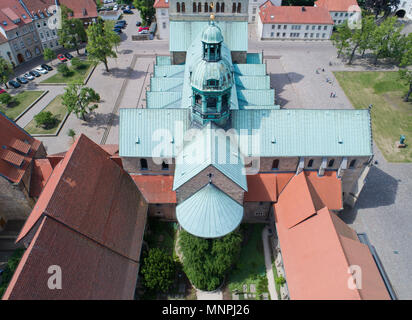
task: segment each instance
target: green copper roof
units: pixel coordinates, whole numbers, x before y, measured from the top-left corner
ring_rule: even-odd
[[[161,92],[167,91],[182,92],[183,84],[183,78],[160,78],[152,77],[150,80],[150,91]]]
[[[186,52],[196,38],[208,25],[208,21],[170,21],[170,27],[169,48],[171,52]],[[216,25],[220,28],[225,42],[231,51],[247,51],[248,45],[248,21],[215,21]]]
[[[212,184],[208,184],[176,207],[176,216],[179,223],[186,231],[197,237],[210,238],[216,238],[221,237],[235,230],[239,225],[243,218],[243,207]]]
[[[251,90],[270,89],[270,78],[267,74],[263,76],[235,76],[235,81],[238,91],[239,89],[241,90],[246,89]]]
[[[370,122],[370,115],[368,110],[322,110],[283,109],[279,110],[232,110],[232,125],[241,135],[239,144],[242,152],[245,156],[253,156],[270,157],[277,156],[282,157],[329,156],[372,156],[372,136]]]
[[[172,92],[174,91],[166,92],[159,92],[147,91],[146,94],[147,104],[147,108],[179,108],[181,104],[182,92]]]
[[[203,91],[207,91],[211,89],[207,84],[207,80],[217,80],[218,84],[219,90],[225,90],[231,87],[233,81],[232,76],[231,67],[225,60],[221,60],[216,62],[208,62],[204,60],[200,60],[193,69],[191,80],[191,86],[197,89]],[[213,89],[214,91],[217,89]]]
[[[246,62],[248,64],[261,64],[263,63],[262,58],[262,53],[247,53]]]
[[[274,90],[272,89],[267,89],[263,90],[237,90],[237,94],[239,103],[239,107],[257,105],[255,106],[269,105],[273,105],[274,103]]]
[[[173,189],[174,191],[212,164],[213,166],[246,191],[247,187],[246,177],[244,171],[244,163],[242,155],[240,154],[238,145],[224,134],[224,131],[210,122],[201,129],[196,129],[194,136],[191,141],[185,144],[182,151],[178,155],[176,159],[175,174]]]
[[[215,21],[211,21],[208,26],[202,33],[201,41],[208,44],[217,44],[223,42],[223,38],[221,30],[214,22]]]
[[[178,149],[181,145],[183,141],[183,136],[190,124],[189,117],[189,109],[130,109],[120,108],[120,114],[119,137],[119,154],[123,157],[175,157]]]
[[[266,65],[264,64],[234,64],[233,66],[235,74],[239,76],[266,76]]]
[[[169,56],[156,56],[156,65],[171,65],[171,57]]]
[[[183,65],[155,65],[154,72],[154,77],[183,77],[185,66]]]

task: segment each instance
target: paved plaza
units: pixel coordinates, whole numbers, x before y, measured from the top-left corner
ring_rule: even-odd
[[[395,291],[400,299],[412,299],[412,268],[408,265],[412,260],[412,232],[410,228],[412,224],[412,213],[410,207],[412,184],[412,164],[399,164],[386,162],[376,145],[374,149],[376,164],[371,169],[364,188],[354,209],[345,209],[341,216],[345,221],[359,233],[364,231],[379,255]],[[97,66],[87,85],[95,89],[101,96],[102,102],[87,122],[77,119],[75,115],[71,114],[57,137],[40,137],[47,148],[49,154],[65,151],[72,142],[71,138],[67,136],[67,130],[72,129],[78,134],[83,133],[98,143],[118,143],[119,108],[145,108],[145,90],[149,84],[155,55],[168,54],[168,42],[160,40],[144,41],[130,41],[131,35],[137,33],[135,24],[138,14],[125,16],[129,24],[122,35],[122,42],[118,48],[118,58],[109,59],[110,74],[106,72],[102,63]],[[336,50],[329,41],[255,41],[251,35],[249,42],[249,52],[264,52],[264,58],[267,63],[267,71],[271,76],[272,87],[276,89],[276,102],[283,108],[334,109],[351,109],[352,105],[335,79],[332,72],[346,70],[374,70],[375,68],[360,63],[350,67],[346,66],[336,59]],[[17,121],[19,125],[24,126],[57,95],[65,91],[63,86],[42,86],[34,83],[25,89],[50,90],[27,114]],[[336,98],[331,98],[331,92],[336,94]]]

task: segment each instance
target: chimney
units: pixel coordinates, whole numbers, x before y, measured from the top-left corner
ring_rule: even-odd
[[[302,12],[306,11],[306,9],[303,5],[302,8]]]

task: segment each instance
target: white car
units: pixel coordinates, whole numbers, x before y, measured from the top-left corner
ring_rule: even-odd
[[[113,7],[113,11],[118,11],[118,5],[117,4]]]
[[[25,73],[24,76],[27,80],[32,80],[35,78],[33,76],[28,73]]]
[[[38,67],[34,70],[42,74],[47,74],[48,72],[48,71],[41,67]]]

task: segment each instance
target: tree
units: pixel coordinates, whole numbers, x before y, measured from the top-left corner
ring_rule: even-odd
[[[77,69],[81,67],[83,64],[81,60],[77,57],[73,57],[71,61],[71,65],[75,68]]]
[[[56,117],[49,111],[43,111],[34,116],[34,120],[35,120],[37,126],[41,126],[46,129],[53,128],[55,125],[57,121]]]
[[[7,89],[8,87],[7,82],[10,77],[14,74],[12,65],[8,62],[2,57],[0,55],[0,85],[4,84],[6,87]]]
[[[88,39],[88,43],[86,48],[89,56],[89,59],[103,62],[105,66],[107,72],[109,72],[107,57],[112,57],[116,58],[117,56],[115,51],[113,51],[113,46],[120,41],[118,36],[111,30],[105,27],[104,22],[99,18],[98,21],[88,27],[87,32]]]
[[[47,61],[55,59],[57,55],[56,55],[55,51],[54,51],[49,48],[45,48],[43,54],[45,60]]]
[[[95,92],[92,88],[85,87],[81,84],[73,83],[65,88],[65,92],[62,99],[62,104],[66,106],[69,112],[73,112],[80,118],[86,121],[85,115],[89,113],[98,107],[98,104],[89,105],[93,102],[99,102],[100,98],[99,94]]]
[[[183,267],[186,274],[191,281],[198,289],[211,291],[216,289],[222,282],[226,273],[234,264],[240,253],[240,246],[242,239],[241,235],[239,231],[235,231],[221,238],[215,239],[209,239],[199,238],[192,235],[185,231],[181,231],[179,242],[183,256]]]
[[[163,292],[166,292],[174,282],[174,277],[176,269],[176,264],[173,259],[172,255],[168,254],[163,250],[158,248],[153,248],[149,250],[148,256],[144,258],[141,271],[143,278],[145,286],[150,289],[159,290]]]
[[[387,19],[384,21],[374,29],[371,35],[370,47],[369,48],[372,52],[375,57],[374,60],[374,64],[376,65],[379,58],[390,57],[390,45],[391,37],[398,32],[400,32],[400,27],[396,25],[396,18],[392,17]]]
[[[347,50],[350,46],[350,40],[352,36],[352,32],[350,28],[348,26],[347,21],[344,21],[346,22],[338,26],[336,32],[334,32],[331,38],[333,44],[337,47],[338,51],[338,53],[337,57],[339,58],[344,50]]]
[[[59,64],[57,68],[57,71],[63,75],[65,77],[69,75],[70,71],[69,67],[66,64],[62,63],[63,64]]]
[[[375,19],[378,19],[379,15],[383,12],[383,19],[386,19],[394,9],[398,8],[400,1],[401,0],[365,0],[364,2],[364,6],[368,11],[373,13],[375,15]]]
[[[73,16],[73,11],[65,6],[61,6],[61,27],[58,31],[59,41],[64,47],[68,48],[72,48],[76,49],[78,55],[79,53],[79,47],[81,43],[87,41],[86,31],[85,30],[83,24],[81,20],[74,18],[69,18]]]
[[[351,45],[352,45],[350,58],[349,59],[348,64],[351,64],[354,58],[356,51],[360,50],[363,53],[369,47],[370,35],[376,27],[375,21],[372,16],[368,15],[363,17],[362,22],[361,28],[355,29],[351,37]]]
[[[73,140],[74,142],[74,138],[76,134],[74,130],[73,129],[69,129],[67,133],[69,137],[71,137]]]
[[[410,97],[412,93],[412,71],[410,68],[412,65],[412,34],[409,34],[407,38],[408,48],[408,50],[404,52],[401,62],[399,72],[399,76],[402,82],[409,87],[407,94],[405,95],[404,102],[408,102]]]
[[[139,11],[142,22],[145,25],[150,25],[153,20],[155,16],[155,9],[153,6],[154,4],[154,0],[134,0],[133,3],[136,8]]]
[[[6,107],[10,105],[9,104],[13,101],[13,97],[10,94],[6,93],[2,93],[4,94],[0,94],[0,103],[6,105]]]

